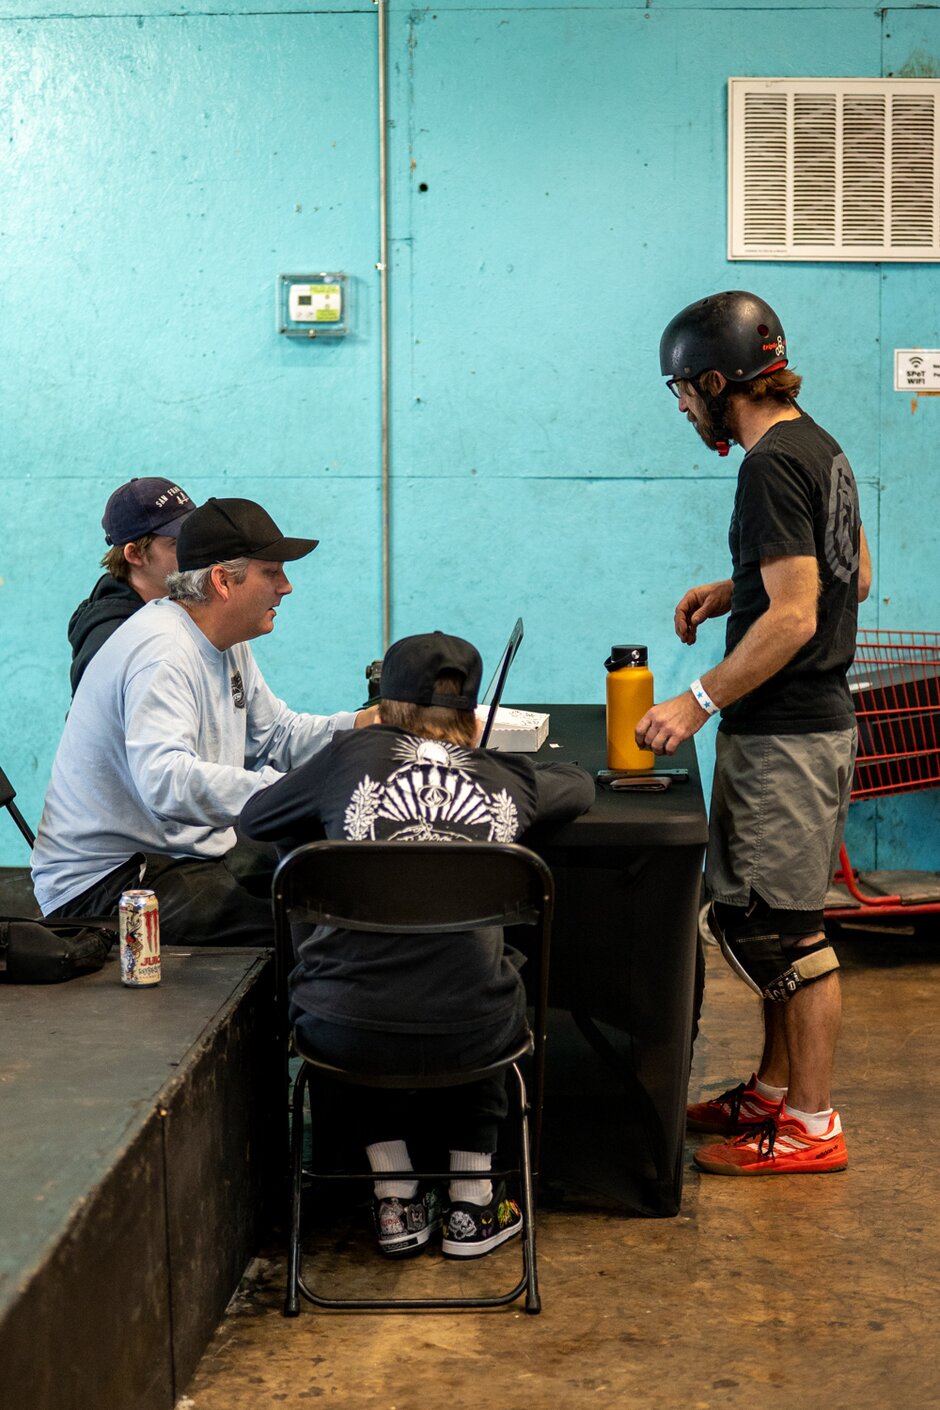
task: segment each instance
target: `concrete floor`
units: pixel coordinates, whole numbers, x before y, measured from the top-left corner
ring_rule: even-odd
[[[318,1402],[369,1410],[562,1410],[634,1406],[641,1410],[735,1410],[782,1403],[803,1410],[940,1408],[940,1357],[935,1344],[940,1242],[940,1125],[927,1098],[940,1058],[940,928],[916,936],[846,937],[842,942],[845,1011],[835,1088],[851,1158],[847,1173],[748,1181],[687,1173],[682,1213],[675,1219],[647,1221],[552,1191],[539,1219],[539,1262],[544,1311],[535,1318],[514,1307],[490,1313],[328,1314],[304,1304],[299,1319],[282,1320],[283,1257],[275,1247],[254,1262],[177,1410],[272,1410]],[[757,1003],[711,950],[702,1031],[696,1049],[691,1091],[715,1094],[750,1073],[758,1041]],[[342,1229],[327,1252],[328,1269],[345,1275],[347,1288],[373,1289],[389,1278],[425,1294],[458,1274],[437,1255],[389,1268],[341,1215]],[[512,1279],[517,1253],[513,1245],[458,1273],[476,1282],[501,1270]]]

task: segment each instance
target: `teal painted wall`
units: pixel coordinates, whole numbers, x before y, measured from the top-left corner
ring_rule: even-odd
[[[687,586],[726,572],[726,535],[737,462],[707,456],[661,387],[656,353],[663,323],[693,296],[722,287],[756,287],[782,311],[808,409],[840,438],[857,474],[878,574],[866,624],[940,629],[933,484],[940,403],[891,391],[894,346],[940,346],[940,280],[936,265],[729,264],[725,257],[726,79],[734,74],[859,76],[940,72],[940,11],[905,6],[880,11],[844,0],[731,7],[657,0],[648,5],[487,4],[390,9],[393,548],[393,634],[442,626],[475,639],[491,661],[519,610],[528,630],[512,683],[516,699],[601,700],[604,656],[613,640],[648,639],[660,695],[677,692],[721,654],[717,625],[689,652],[672,635],[672,608]],[[375,10],[348,2],[282,13],[274,5],[178,7],[83,0],[63,15],[49,1],[0,0],[2,159],[0,166],[0,614],[0,758],[35,823],[68,701],[66,619],[96,579],[102,505],[113,486],[137,473],[175,476],[195,498],[236,493],[260,499],[288,532],[318,534],[322,547],[294,570],[295,593],[257,653],[272,686],[295,706],[329,711],[361,700],[364,666],[381,648]],[[274,283],[279,272],[334,268],[352,276],[354,332],[342,342],[296,345],[274,332]],[[863,864],[935,867],[940,793],[854,808],[851,839]],[[1,825],[0,863],[25,860],[13,826]],[[712,738],[703,730],[699,754],[710,767]]]

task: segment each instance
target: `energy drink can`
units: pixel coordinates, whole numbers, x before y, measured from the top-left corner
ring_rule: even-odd
[[[160,940],[158,902],[153,890],[139,889],[122,893],[119,904],[119,932],[121,979],[123,984],[132,987],[143,987],[159,983],[161,978]]]

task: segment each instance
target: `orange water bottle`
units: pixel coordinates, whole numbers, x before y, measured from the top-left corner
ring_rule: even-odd
[[[608,768],[616,770],[637,770],[652,769],[654,765],[654,751],[638,748],[635,739],[635,728],[641,718],[653,704],[653,676],[647,665],[648,653],[646,645],[618,645],[612,647],[610,657],[604,662],[608,673],[606,683],[607,760]]]

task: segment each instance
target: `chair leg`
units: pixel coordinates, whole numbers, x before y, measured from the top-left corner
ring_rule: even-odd
[[[284,1308],[285,1318],[299,1315],[299,1282],[301,1255],[300,1230],[302,1183],[304,1097],[307,1084],[307,1070],[304,1065],[296,1076],[292,1093],[292,1110],[290,1156],[290,1212],[287,1284]]]
[[[319,1295],[304,1279],[301,1234],[301,1202],[302,1190],[305,1098],[310,1099],[310,1068],[304,1063],[295,1079],[291,1095],[290,1196],[287,1280],[283,1315],[290,1318],[299,1314],[301,1296],[320,1307],[347,1310],[429,1309],[507,1306],[525,1293],[525,1312],[535,1315],[541,1311],[536,1255],[534,1176],[529,1118],[530,1109],[525,1081],[518,1064],[513,1063],[518,1095],[520,1156],[518,1167],[523,1224],[520,1240],[522,1263],[521,1277],[514,1287],[504,1293],[479,1298],[459,1297],[419,1299],[401,1298],[330,1298]],[[370,1179],[368,1175],[354,1174],[337,1177],[352,1180]],[[431,1178],[419,1171],[415,1178]]]
[[[520,1170],[523,1217],[523,1256],[526,1278],[526,1293],[525,1312],[536,1316],[541,1310],[541,1302],[538,1285],[535,1236],[534,1197],[527,1097],[524,1080],[518,1066],[513,1064],[518,1084],[521,1110],[520,1129]]]

